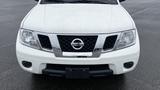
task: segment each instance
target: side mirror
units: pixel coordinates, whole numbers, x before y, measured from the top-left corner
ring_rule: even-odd
[[[122,2],[127,0],[119,0],[119,2]]]
[[[37,2],[40,0],[35,0]]]

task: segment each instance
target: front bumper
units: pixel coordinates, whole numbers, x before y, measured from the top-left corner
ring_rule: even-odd
[[[113,74],[113,72],[110,68],[109,70],[109,65],[63,65],[51,64],[47,64],[46,68],[42,70],[42,73],[48,75],[59,77],[74,78],[84,78],[95,77],[99,77],[111,75]]]
[[[46,65],[49,64],[67,65],[100,65],[104,64],[109,65],[109,69],[114,72],[112,73],[115,74],[120,74],[128,72],[133,70],[137,64],[138,62],[140,52],[140,48],[138,35],[137,34],[136,44],[130,47],[119,50],[106,53],[102,53],[99,58],[74,58],[56,57],[54,54],[54,53],[47,52],[35,49],[22,45],[19,41],[19,37],[18,35],[16,46],[16,52],[18,61],[20,65],[24,70],[34,73],[38,74],[42,74],[43,70],[46,69]],[[28,68],[27,68],[22,65],[22,61],[27,61],[32,63],[32,67]],[[132,62],[135,64],[130,68],[128,68],[128,69],[124,67],[124,63],[126,63],[127,62]]]

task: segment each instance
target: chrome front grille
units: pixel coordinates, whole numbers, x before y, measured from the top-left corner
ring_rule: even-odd
[[[115,44],[119,36],[119,34],[99,34],[87,35],[71,34],[67,35],[51,34],[42,34],[38,33],[37,36],[39,42],[42,50],[52,52],[54,53],[56,57],[69,57],[90,58],[98,57],[100,56],[102,52],[106,52],[111,50],[114,49]],[[80,39],[82,40],[84,45],[81,49],[77,50],[74,47],[73,49],[72,43],[74,39]],[[87,56],[87,54],[85,54],[89,52],[91,53],[91,54]],[[78,48],[78,45],[82,45],[81,44],[75,44],[75,46],[77,45]],[[66,53],[71,54],[69,55],[65,55]],[[78,43],[81,43],[77,41],[75,41]],[[73,53],[73,57],[72,55]]]

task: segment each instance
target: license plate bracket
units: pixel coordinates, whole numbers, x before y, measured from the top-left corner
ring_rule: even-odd
[[[66,78],[72,78],[70,79],[79,78],[89,78],[90,74],[89,76],[89,68],[66,68]]]

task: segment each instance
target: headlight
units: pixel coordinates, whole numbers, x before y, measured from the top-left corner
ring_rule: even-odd
[[[136,35],[134,34],[136,34],[135,30],[130,30],[122,32],[121,33],[121,34],[118,41],[116,45],[116,49],[120,49],[123,48],[128,47],[135,44]]]
[[[20,33],[20,37],[21,43],[30,47],[37,48],[39,48],[39,46],[34,34],[34,32],[29,30],[21,30]]]

